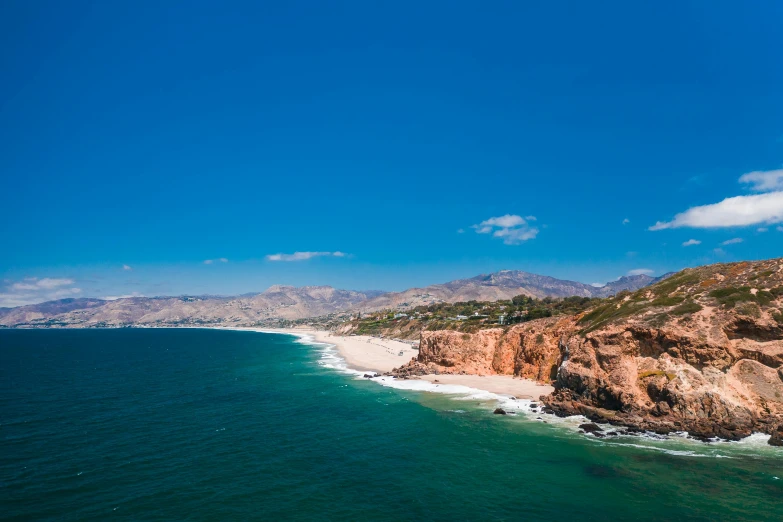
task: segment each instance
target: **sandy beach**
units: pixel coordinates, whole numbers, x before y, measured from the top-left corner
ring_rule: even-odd
[[[297,329],[264,329],[260,331],[272,331],[311,336],[316,341],[335,345],[340,354],[351,368],[362,371],[382,373],[390,371],[408,362],[418,355],[418,351],[410,344],[398,341],[369,336],[342,336],[326,331],[295,328]]]
[[[418,355],[418,351],[409,344],[397,341],[368,336],[345,336],[335,335],[330,332],[304,329],[277,330],[286,333],[311,335],[316,341],[334,344],[349,367],[362,371],[383,373],[405,364]],[[422,380],[444,384],[460,385],[504,395],[509,395],[519,398],[531,398],[536,400],[542,395],[550,394],[553,390],[552,386],[539,384],[532,380],[506,375],[432,375],[420,376]]]
[[[421,379],[442,384],[454,384],[484,390],[503,395],[510,395],[518,398],[538,400],[541,395],[546,395],[555,390],[552,386],[540,384],[532,380],[508,375],[489,375],[485,376],[471,375],[430,375],[422,376]]]

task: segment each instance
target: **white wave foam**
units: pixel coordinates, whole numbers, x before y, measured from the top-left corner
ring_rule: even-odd
[[[769,448],[771,447],[768,443],[771,435],[760,433],[754,433],[749,436],[745,438],[738,441],[719,441],[722,442],[744,446],[753,447],[758,447]]]
[[[319,364],[324,367],[355,376],[357,380],[364,379],[366,374],[375,375],[372,381],[382,386],[403,390],[436,393],[452,396],[454,400],[465,401],[496,402],[500,408],[513,415],[519,414],[526,419],[544,421],[553,426],[565,429],[572,434],[581,433],[580,425],[591,421],[582,415],[562,417],[542,412],[543,405],[537,400],[516,398],[462,385],[442,384],[416,379],[404,380],[386,376],[381,376],[375,372],[366,372],[350,368],[333,344],[315,341],[314,336],[303,333],[292,333],[300,338],[296,341],[317,347],[320,355]],[[586,438],[604,445],[621,446],[657,451],[676,456],[704,458],[735,458],[730,456],[708,451],[718,444],[727,444],[767,452],[772,448],[767,443],[770,435],[755,433],[739,441],[728,441],[717,439],[706,444],[689,436],[687,432],[675,432],[665,435],[648,432],[630,434],[624,432],[623,428],[607,424],[598,423],[604,432],[614,432],[618,434],[609,439],[587,435]],[[693,449],[680,449],[661,447],[660,444],[672,444],[694,444]],[[281,332],[257,329],[264,333],[283,333]],[[451,410],[456,413],[465,413],[464,409]],[[643,441],[648,443],[630,442],[630,440]]]

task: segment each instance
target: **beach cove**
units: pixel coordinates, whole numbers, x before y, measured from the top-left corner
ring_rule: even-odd
[[[296,335],[300,337],[333,346],[345,361],[347,368],[360,372],[368,372],[378,374],[384,374],[408,362],[419,353],[410,343],[397,340],[361,335],[341,336],[328,331],[296,328],[297,329],[256,329],[260,332],[276,332]],[[541,396],[552,392],[553,387],[538,383],[532,380],[508,375],[473,375],[429,374],[411,380],[441,385],[451,385],[450,390],[459,389],[454,387],[462,387],[480,390],[495,394],[512,397],[536,400]],[[391,379],[387,377],[382,382],[386,383]]]

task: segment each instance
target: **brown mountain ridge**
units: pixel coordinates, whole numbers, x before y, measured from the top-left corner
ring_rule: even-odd
[[[218,296],[136,297],[106,301],[98,299],[68,299],[14,308],[0,309],[0,326],[15,327],[90,327],[207,325],[238,326],[272,325],[282,320],[294,320],[355,311],[372,311],[391,308],[405,309],[422,304],[476,300],[483,301],[506,300],[520,294],[539,297],[594,296],[612,295],[618,291],[643,287],[655,279],[646,275],[621,278],[600,288],[585,284],[517,271],[503,271],[401,292],[360,291],[342,290],[326,286],[273,286],[261,293],[230,297]]]

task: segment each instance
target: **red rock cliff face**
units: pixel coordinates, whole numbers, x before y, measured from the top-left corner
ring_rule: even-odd
[[[582,414],[592,419],[659,432],[686,431],[698,437],[738,439],[759,431],[773,435],[769,443],[783,445],[783,260],[770,261],[705,267],[703,272],[686,271],[659,285],[613,300],[587,314],[575,317],[543,319],[508,328],[486,330],[473,334],[443,331],[422,333],[420,353],[416,363],[421,371],[481,374],[513,374],[555,384],[555,392],[541,399],[560,415]]]
[[[780,328],[770,317],[743,317],[707,307],[689,317],[670,320],[656,328],[637,320],[627,320],[583,335],[575,334],[562,339],[562,361],[557,373],[554,393],[545,399],[547,404],[560,414],[583,414],[592,419],[628,425],[661,433],[684,430],[700,438],[718,437],[730,439],[742,438],[756,431],[773,433],[775,426],[783,421],[783,340],[759,340],[757,333],[747,336],[737,334],[737,326],[752,332],[773,331]]]
[[[461,373],[485,375],[500,374],[517,375],[548,383],[554,379],[561,356],[559,342],[565,332],[573,331],[575,319],[568,317],[561,319],[545,319],[511,327],[506,330],[500,328],[483,330],[473,334],[447,331],[422,332],[418,362],[442,373]]]

